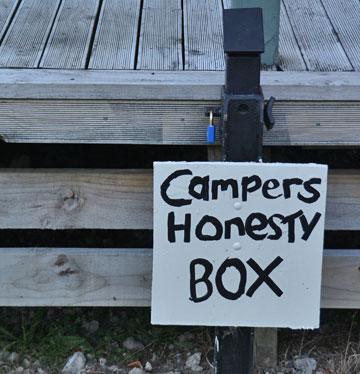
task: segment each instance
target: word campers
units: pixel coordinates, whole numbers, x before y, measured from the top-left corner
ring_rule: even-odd
[[[187,243],[196,238],[201,241],[215,241],[225,239],[233,239],[243,236],[247,236],[255,241],[268,240],[278,240],[285,238],[290,243],[294,243],[297,239],[308,240],[321,217],[320,211],[309,214],[300,209],[285,215],[280,212],[269,215],[263,213],[260,206],[258,210],[247,215],[239,214],[232,216],[225,220],[220,220],[214,215],[205,215],[195,222],[190,212],[181,214],[174,209],[168,213],[167,222],[168,231],[167,236],[169,242],[174,243],[180,241]],[[161,198],[170,206],[176,208],[190,206],[194,200],[211,201],[217,200],[225,193],[236,201],[246,202],[251,200],[253,194],[261,194],[265,200],[286,200],[295,198],[306,205],[315,203],[320,197],[320,193],[317,188],[321,183],[321,178],[311,178],[304,180],[300,178],[292,178],[280,180],[276,179],[263,180],[257,175],[245,176],[239,179],[220,179],[210,180],[210,176],[193,176],[192,170],[185,169],[175,171],[165,179],[161,186]],[[173,191],[177,190],[176,183],[184,183],[186,177],[188,188],[184,196],[174,196]]]

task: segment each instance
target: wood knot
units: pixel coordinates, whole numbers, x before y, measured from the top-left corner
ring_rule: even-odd
[[[60,267],[64,265],[65,263],[69,262],[69,260],[66,255],[62,254],[58,256],[56,262],[55,260],[54,266],[56,266]]]
[[[73,211],[82,206],[84,202],[84,200],[80,195],[80,194],[76,192],[69,188],[68,188],[64,191],[62,199],[62,205],[65,210],[69,212]]]
[[[60,276],[64,276],[68,275],[80,273],[79,272],[78,270],[74,270],[69,267],[64,270],[60,271],[58,274]]]

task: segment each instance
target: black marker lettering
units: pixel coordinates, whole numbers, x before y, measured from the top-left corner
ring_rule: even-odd
[[[239,217],[235,217],[235,218],[225,221],[225,239],[230,239],[231,237],[231,230],[232,226],[233,226],[237,227],[238,231],[238,235],[241,236],[245,235],[245,226],[241,218]]]
[[[218,270],[216,276],[215,280],[218,291],[220,295],[229,300],[235,300],[239,298],[244,294],[247,277],[247,274],[245,266],[242,261],[237,258],[233,258],[231,259],[226,259],[222,264]],[[237,269],[240,275],[240,280],[237,292],[232,292],[226,289],[223,283],[222,277],[226,271],[229,267],[233,267]]]
[[[254,232],[264,230],[267,226],[268,223],[267,218],[264,214],[260,213],[253,213],[248,216],[248,217],[245,224],[246,230],[247,235],[254,240],[262,240],[266,238],[267,234],[257,234]],[[255,223],[253,222],[257,220],[260,223]]]
[[[277,240],[281,238],[282,234],[282,231],[280,227],[275,223],[274,219],[276,218],[283,222],[285,218],[283,215],[277,214],[275,214],[268,218],[269,227],[270,226],[274,231],[274,233],[267,236],[267,239],[273,240]]]
[[[207,300],[211,296],[213,292],[213,288],[212,284],[209,279],[213,269],[213,265],[206,259],[198,258],[191,261],[190,266],[190,293],[191,297],[189,299],[195,303],[198,303]],[[195,286],[200,283],[204,283],[208,291],[202,296],[198,298]],[[202,277],[196,279],[196,266],[198,265],[203,266],[204,270]]]
[[[175,224],[175,213],[171,211],[168,215],[167,230],[168,228],[168,241],[173,244],[176,240],[175,232],[178,231],[184,231],[184,242],[188,243],[190,240],[191,218],[191,214],[189,213],[185,214],[185,219],[184,224]]]
[[[310,197],[305,197],[299,193],[298,194],[298,198],[302,201],[310,204],[315,202],[318,200],[320,196],[320,192],[315,188],[311,185],[317,184],[315,185],[320,185],[321,183],[321,179],[319,178],[312,178],[309,180],[304,182],[304,187],[306,191],[312,194],[312,196]]]
[[[300,221],[304,234],[302,235],[302,239],[305,241],[307,241],[316,225],[319,221],[321,217],[321,213],[317,212],[309,223],[304,213],[301,217],[300,215]]]
[[[247,177],[243,177],[242,180],[242,199],[243,201],[247,201],[248,193],[254,192],[260,188],[262,183],[260,177],[256,175],[252,175],[254,176]],[[252,186],[249,185],[253,184],[252,185]]]
[[[291,186],[294,185],[301,185],[303,184],[303,180],[298,178],[294,178],[290,179],[284,179],[283,182],[284,198],[287,199],[291,198]]]
[[[280,185],[279,181],[276,179],[272,179],[265,181],[262,187],[262,192],[264,197],[268,199],[276,199],[282,196],[282,194],[279,194],[274,196],[269,194],[269,191],[273,190],[279,187]]]
[[[172,206],[177,207],[183,206],[192,204],[191,203],[191,199],[172,199],[168,196],[167,191],[170,186],[171,182],[180,176],[187,175],[192,175],[192,174],[191,170],[187,169],[183,169],[185,170],[178,170],[169,175],[162,184],[160,190],[162,199],[168,204]]]
[[[287,223],[288,225],[288,242],[291,243],[295,242],[295,220],[303,214],[303,211],[301,210],[298,211],[288,216],[284,217],[283,223]]]
[[[246,295],[251,298],[255,292],[262,284],[262,283],[266,283],[275,294],[279,297],[284,293],[275,283],[269,276],[270,274],[283,260],[279,255],[274,261],[263,270],[256,262],[256,261],[251,258],[246,263],[258,274],[258,278],[247,291]]]
[[[223,227],[220,221],[216,218],[212,216],[206,215],[200,220],[200,221],[196,227],[195,233],[197,238],[200,240],[207,241],[213,241],[221,239],[221,238],[223,234]],[[206,224],[212,224],[215,229],[215,234],[213,235],[206,235],[202,233],[203,229]]]
[[[239,197],[238,184],[236,180],[232,179],[227,179],[225,180],[221,179],[219,180],[214,180],[212,183],[212,199],[215,200],[218,198],[219,188],[220,186],[221,191],[226,191],[230,186],[232,190],[232,198],[237,198]]]
[[[207,201],[209,200],[209,176],[203,177],[195,176],[190,182],[188,190],[190,195],[197,199]],[[196,186],[200,186],[200,192],[196,191]]]

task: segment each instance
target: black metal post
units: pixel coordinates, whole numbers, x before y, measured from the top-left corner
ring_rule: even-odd
[[[260,84],[260,56],[264,49],[264,41],[262,11],[260,8],[250,8],[248,9],[232,9],[224,10],[223,18],[224,32],[224,49],[226,61],[226,78],[223,94],[223,105],[220,111],[222,118],[222,157],[224,161],[260,161],[262,156],[262,140],[264,121],[264,99]],[[253,328],[243,328],[225,327],[227,328],[216,328],[215,349],[216,374],[247,374],[252,372],[253,364]],[[268,126],[272,128],[273,122],[271,112],[272,100],[271,105],[265,116]]]

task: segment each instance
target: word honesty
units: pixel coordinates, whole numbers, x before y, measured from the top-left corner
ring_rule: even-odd
[[[317,327],[319,322],[321,270],[327,176],[327,167],[323,165],[236,163],[215,162],[175,163],[154,163],[154,250],[152,304],[152,322],[160,324],[219,325],[308,328]]]

